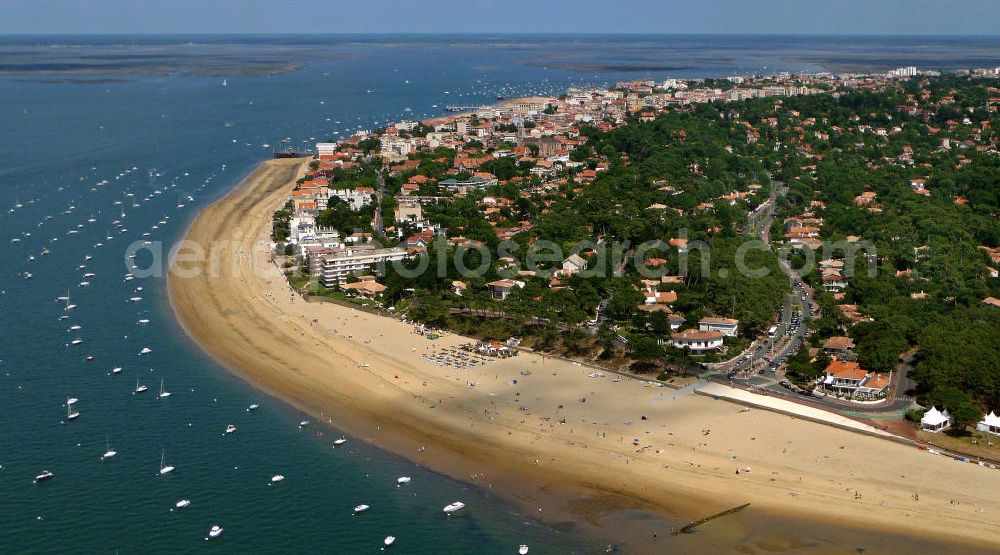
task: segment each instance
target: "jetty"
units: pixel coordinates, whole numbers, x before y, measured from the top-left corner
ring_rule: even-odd
[[[313,153],[306,151],[300,151],[290,148],[286,149],[278,150],[273,150],[273,158],[277,159],[294,158],[300,158],[312,156]]]
[[[471,106],[451,105],[447,105],[444,109],[448,112],[466,112],[486,109],[489,107],[483,106]]]
[[[695,528],[715,519],[730,515],[741,511],[750,505],[749,502],[703,518],[697,521],[692,522],[673,532],[672,535],[678,535],[684,533],[691,533]]]

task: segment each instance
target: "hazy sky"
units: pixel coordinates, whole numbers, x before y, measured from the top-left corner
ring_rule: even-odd
[[[899,34],[1000,34],[1000,0],[489,0],[0,0],[0,33],[311,33],[490,32],[687,33]]]

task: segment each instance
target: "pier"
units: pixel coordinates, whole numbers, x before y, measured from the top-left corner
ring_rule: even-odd
[[[273,151],[273,158],[277,159],[288,158],[299,158],[312,156],[312,153],[307,151],[299,151],[289,148],[290,149],[276,150]]]
[[[463,112],[474,111],[488,108],[483,106],[469,106],[453,105],[449,105],[444,108],[448,112]]]

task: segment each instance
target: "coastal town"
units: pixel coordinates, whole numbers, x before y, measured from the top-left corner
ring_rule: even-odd
[[[960,384],[934,387],[920,370],[939,363],[913,359],[929,347],[885,337],[884,310],[866,291],[888,272],[894,292],[917,312],[921,303],[956,302],[932,277],[945,247],[904,227],[883,223],[914,203],[944,204],[951,211],[979,210],[989,231],[968,263],[981,284],[969,310],[1000,307],[999,254],[995,200],[961,174],[983,161],[997,171],[1000,68],[971,70],[950,75],[905,66],[882,74],[744,76],[721,80],[628,81],[609,89],[572,89],[557,97],[517,98],[426,121],[402,121],[338,141],[318,143],[314,159],[273,221],[276,253],[292,283],[304,293],[395,311],[425,329],[439,327],[480,337],[486,345],[499,341],[669,381],[692,374],[834,412],[912,420],[916,424],[892,427],[896,433],[933,444],[932,433],[951,426],[995,432],[1000,391],[971,391]],[[725,280],[731,262],[698,273],[679,263],[710,245],[726,259],[732,240],[759,236],[767,249],[754,263],[775,270],[768,279]],[[530,260],[524,248],[544,239],[569,249],[541,262]],[[834,169],[862,172],[854,193],[829,190],[840,180]],[[423,257],[445,271],[407,278],[399,272]],[[471,255],[486,271],[459,273],[453,260]],[[625,239],[625,257],[607,269],[612,243]],[[640,184],[630,191],[613,178],[624,173]],[[652,229],[629,229],[620,218],[644,223]],[[636,256],[639,239],[659,243]],[[778,255],[799,270],[779,271]],[[852,107],[845,113],[830,112],[835,103]],[[970,446],[960,440],[945,442],[953,449]],[[858,158],[841,167],[847,152]],[[503,253],[503,241],[519,245]],[[710,292],[699,282],[712,279]]]

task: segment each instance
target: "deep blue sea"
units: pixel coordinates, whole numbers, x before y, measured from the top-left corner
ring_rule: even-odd
[[[0,37],[0,293],[0,553],[376,553],[386,535],[397,535],[397,553],[515,553],[520,543],[530,544],[532,553],[594,552],[599,544],[534,522],[490,495],[353,440],[348,448],[330,449],[339,432],[317,425],[299,430],[303,415],[248,386],[207,357],[183,335],[171,313],[162,278],[126,281],[125,248],[134,241],[176,241],[199,209],[225,193],[275,147],[307,145],[396,119],[440,115],[447,104],[481,104],[502,96],[559,92],[573,84],[603,84],[625,78],[726,76],[737,72],[804,71],[856,67],[1000,65],[998,39],[870,39],[762,37],[385,37]],[[469,504],[463,515],[447,519],[439,509],[456,498]],[[79,419],[66,423],[66,398],[78,398]],[[203,539],[213,523],[226,529],[216,541]],[[176,471],[159,477],[161,452]],[[56,474],[49,482],[32,483],[42,469]],[[373,507],[364,514],[352,517],[352,508],[363,502]],[[191,507],[172,512],[175,501],[190,498]],[[401,474],[414,478],[407,488],[395,487]],[[279,486],[267,485],[274,473],[287,477]],[[161,379],[172,396],[158,400]],[[119,454],[102,461],[108,442]],[[227,424],[237,425],[237,433],[223,436]],[[150,391],[133,395],[138,380]]]

